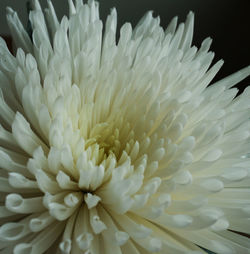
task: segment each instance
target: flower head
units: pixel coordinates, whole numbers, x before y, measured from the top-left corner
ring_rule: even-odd
[[[208,87],[211,81],[222,65],[222,60],[210,68],[214,55],[209,49],[211,39],[206,39],[199,49],[192,45],[193,13],[188,14],[186,22],[178,25],[175,17],[165,31],[159,24],[159,18],[154,18],[151,12],[147,13],[133,30],[128,22],[121,27],[119,40],[116,44],[117,13],[114,8],[108,17],[104,28],[98,12],[98,3],[91,1],[86,5],[79,0],[74,3],[69,0],[69,18],[65,17],[59,22],[50,0],[44,16],[38,1],[34,0],[29,17],[32,28],[32,38],[28,35],[15,12],[8,8],[7,21],[18,49],[15,57],[9,53],[4,41],[0,39],[0,117],[1,121],[0,136],[0,193],[1,197],[0,216],[0,253],[30,254],[52,253],[75,254],[129,254],[163,253],[167,254],[204,253],[200,246],[221,254],[238,253],[245,254],[250,253],[249,240],[228,230],[250,233],[250,160],[247,156],[250,145],[250,93],[248,88],[236,98],[237,90],[233,86],[250,74],[248,67]]]

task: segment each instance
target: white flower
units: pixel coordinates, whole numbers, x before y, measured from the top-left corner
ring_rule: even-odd
[[[114,8],[108,17],[104,29],[98,13],[98,3],[90,1],[87,5],[78,0],[75,5],[69,0],[70,18],[64,17],[60,23],[49,0],[45,18],[38,1],[34,0],[29,19],[32,26],[32,41],[16,15],[9,7],[7,17],[10,28],[18,49],[15,57],[10,54],[3,40],[0,41],[0,117],[1,121],[0,174],[0,253],[29,254],[55,253],[72,254],[138,254],[157,253],[170,254],[205,253],[199,246],[221,254],[250,254],[250,240],[228,230],[250,233],[250,160],[247,156],[250,146],[250,88],[236,98],[237,90],[233,86],[250,74],[250,66],[208,87],[211,81],[222,65],[222,60],[209,69],[214,55],[209,49],[211,39],[206,39],[199,50],[191,45],[193,30],[193,13],[189,14],[185,23],[178,26],[176,17],[165,31],[159,25],[159,18],[153,18],[151,12],[147,13],[134,30],[128,22],[121,27],[119,40],[116,44],[117,15]]]

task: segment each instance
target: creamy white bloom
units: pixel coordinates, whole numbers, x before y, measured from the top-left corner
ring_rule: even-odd
[[[159,24],[159,18],[153,18],[151,12],[147,13],[133,30],[129,22],[121,27],[119,40],[116,44],[117,13],[114,8],[108,17],[104,28],[98,12],[98,3],[91,1],[84,5],[81,0],[69,1],[69,18],[65,17],[59,22],[50,0],[44,16],[38,1],[33,0],[33,8],[29,17],[33,31],[32,41],[14,11],[8,7],[8,23],[18,49],[15,57],[9,53],[4,41],[0,39],[0,145],[0,254],[29,254],[55,253],[72,254],[143,254],[152,253],[175,254],[205,253],[200,246],[220,254],[250,254],[250,240],[227,229],[250,233],[250,159],[246,156],[250,148],[250,89],[246,88],[236,99],[237,89],[232,87],[250,74],[250,66],[208,87],[211,81],[222,65],[222,60],[210,68],[214,55],[209,49],[211,38],[206,39],[199,49],[192,45],[194,14],[189,13],[186,22],[178,25],[175,17],[165,31]]]

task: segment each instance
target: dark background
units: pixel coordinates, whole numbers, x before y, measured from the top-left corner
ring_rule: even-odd
[[[104,20],[112,7],[116,6],[118,14],[118,29],[124,22],[131,22],[133,27],[147,10],[154,10],[154,16],[160,16],[162,26],[166,27],[167,25],[174,16],[179,16],[179,22],[185,21],[186,16],[191,9],[195,14],[195,27],[193,44],[199,47],[202,41],[209,36],[214,40],[211,48],[215,53],[215,61],[222,58],[225,62],[221,70],[215,79],[216,80],[220,79],[250,64],[250,0],[160,0],[100,0],[100,16]],[[5,19],[5,7],[9,5],[19,13],[20,17],[26,25],[27,21],[27,15],[25,7],[27,0],[0,0],[0,35],[8,35],[8,31]],[[68,13],[67,0],[52,0],[59,17],[62,17],[64,13]],[[238,85],[241,90],[250,84],[250,78],[247,78]],[[46,6],[46,0],[41,0],[42,7]]]

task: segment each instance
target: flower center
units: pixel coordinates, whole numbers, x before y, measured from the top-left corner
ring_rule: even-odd
[[[121,143],[119,139],[119,129],[114,127],[114,124],[105,122],[101,123],[99,123],[94,126],[90,133],[89,137],[86,142],[85,145],[85,149],[91,151],[91,157],[90,159],[95,162],[96,166],[97,165],[101,164],[102,161],[107,159],[108,156],[112,156],[117,159],[119,158]]]

